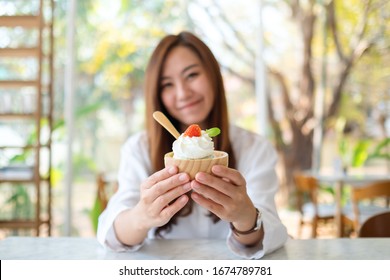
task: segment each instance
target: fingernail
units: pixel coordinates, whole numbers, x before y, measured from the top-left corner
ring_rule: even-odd
[[[180,181],[186,181],[188,177],[187,178],[187,174],[184,173],[180,175],[179,178]]]
[[[217,165],[216,165],[212,167],[212,171],[217,173],[220,172],[221,172],[221,168]]]
[[[176,173],[176,168],[173,166],[168,169],[168,173],[172,175]]]
[[[202,173],[197,173],[196,178],[196,180],[200,181],[204,181],[205,177],[206,176]]]
[[[191,189],[191,184],[189,183],[185,183],[187,184],[183,185],[183,190],[187,191]]]
[[[197,182],[195,181],[194,180],[191,184],[192,189],[196,189],[195,190],[199,188],[199,186]]]

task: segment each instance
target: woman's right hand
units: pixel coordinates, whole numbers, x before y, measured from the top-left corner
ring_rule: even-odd
[[[172,217],[176,213],[185,206],[189,199],[189,197],[184,194],[191,190],[190,179],[188,174],[184,173],[178,173],[178,167],[172,166],[163,169],[153,174],[144,182],[140,186],[140,202],[135,206],[134,211],[138,214],[139,226],[143,227],[146,230],[166,224]]]

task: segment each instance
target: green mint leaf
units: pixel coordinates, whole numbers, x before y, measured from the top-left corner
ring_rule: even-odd
[[[220,132],[221,132],[219,128],[215,127],[213,128],[207,129],[206,132],[210,137],[214,137],[220,134]]]

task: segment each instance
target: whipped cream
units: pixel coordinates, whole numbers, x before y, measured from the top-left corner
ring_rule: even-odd
[[[175,140],[172,147],[174,155],[172,156],[176,159],[198,159],[210,157],[213,155],[214,147],[214,143],[211,138],[206,132],[202,130],[200,137],[193,137],[185,136],[182,133],[179,138]]]

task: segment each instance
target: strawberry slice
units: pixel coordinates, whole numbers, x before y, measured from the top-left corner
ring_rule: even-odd
[[[201,129],[198,124],[193,124],[189,126],[184,133],[184,136],[193,137],[200,137],[201,135]]]

